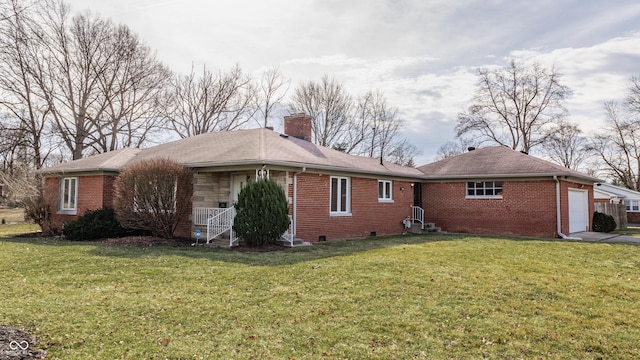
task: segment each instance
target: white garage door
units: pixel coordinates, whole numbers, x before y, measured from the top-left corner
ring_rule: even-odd
[[[588,227],[588,191],[572,190],[568,190],[569,220],[569,233],[587,231]]]

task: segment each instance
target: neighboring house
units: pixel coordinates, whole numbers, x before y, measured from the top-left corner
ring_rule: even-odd
[[[266,176],[277,181],[283,188],[288,197],[291,221],[290,236],[308,241],[402,233],[403,227],[402,220],[410,214],[414,199],[413,184],[420,181],[423,175],[419,170],[372,158],[351,155],[311,143],[311,117],[301,114],[284,117],[284,135],[269,129],[258,129],[208,133],[144,149],[123,149],[57,165],[41,170],[45,175],[45,196],[52,209],[51,227],[58,231],[65,222],[75,219],[89,210],[113,206],[115,176],[127,165],[154,158],[169,158],[193,170],[192,184],[177,184],[188,187],[192,197],[190,215],[181,221],[176,236],[193,237],[197,230],[206,233],[209,221],[209,237],[214,237],[212,229],[219,225],[211,223],[228,214],[243,185],[254,179]]]
[[[624,203],[626,205],[627,217],[628,223],[640,224],[640,192],[614,185],[605,183],[598,183],[594,189],[595,193],[595,201],[598,202]]]
[[[419,167],[425,175],[422,186],[422,204],[424,208],[426,221],[435,223],[444,230],[452,232],[549,237],[564,237],[571,233],[586,231],[591,228],[594,209],[593,184],[600,181],[590,176],[514,150],[504,146],[493,146],[479,149],[471,148],[466,153]]]

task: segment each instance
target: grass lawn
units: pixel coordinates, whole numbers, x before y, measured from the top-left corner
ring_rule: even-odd
[[[266,359],[404,359],[495,358],[627,359],[640,358],[640,246],[441,235],[378,238],[337,242],[270,253],[245,253],[201,248],[123,247],[65,241],[0,238],[0,323],[34,332],[50,359],[203,359],[211,358]]]
[[[640,224],[628,224],[627,229],[623,230],[617,230],[612,233],[615,233],[621,234],[623,235],[636,236],[640,236]]]

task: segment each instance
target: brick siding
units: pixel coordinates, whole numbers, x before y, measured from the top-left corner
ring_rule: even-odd
[[[45,200],[49,204],[51,213],[49,224],[50,229],[45,229],[45,231],[50,230],[57,233],[61,230],[64,223],[75,220],[88,211],[99,209],[105,207],[113,207],[115,175],[91,175],[89,176],[77,176],[78,195],[76,200],[77,209],[76,214],[72,215],[59,213],[59,206],[61,182],[66,177],[49,177],[45,178]]]
[[[640,212],[627,212],[627,220],[629,224],[640,224]]]
[[[423,183],[423,206],[425,210],[425,221],[434,223],[445,231],[461,233],[547,237],[557,237],[556,196],[556,184],[554,180],[533,180],[529,181],[503,181],[503,199],[476,199],[466,198],[466,182]],[[563,233],[568,234],[568,188],[578,188],[579,184],[561,181],[561,201],[562,229]],[[590,207],[589,214],[591,223],[593,208],[593,187],[584,185],[585,189],[589,190]]]
[[[362,237],[370,236],[373,231],[378,235],[400,234],[403,230],[402,220],[411,213],[410,207],[413,203],[413,194],[410,182],[402,181],[393,181],[393,202],[385,203],[378,202],[378,179],[374,179],[351,177],[351,216],[330,216],[330,175],[304,173],[298,175],[297,184],[297,237],[306,241],[318,241],[318,236],[326,236],[326,240]]]

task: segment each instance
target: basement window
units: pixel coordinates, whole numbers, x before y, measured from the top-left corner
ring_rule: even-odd
[[[466,198],[498,199],[502,199],[503,185],[502,181],[477,181],[473,182],[467,182],[467,189]]]

